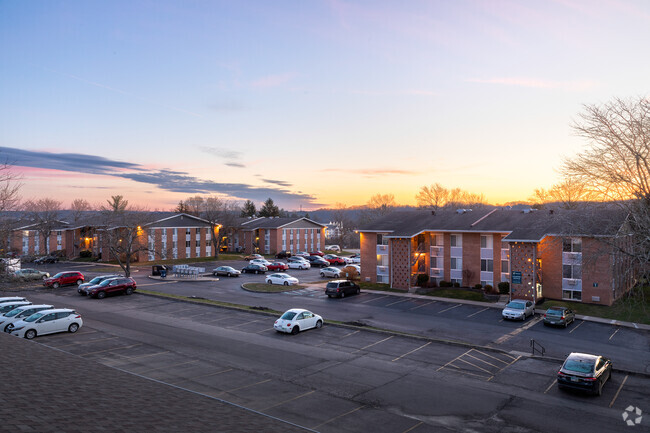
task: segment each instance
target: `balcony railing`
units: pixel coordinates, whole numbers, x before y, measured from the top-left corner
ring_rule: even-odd
[[[443,252],[443,247],[441,246],[431,246],[430,249],[430,256],[435,257],[442,257],[444,253]]]
[[[575,279],[563,278],[562,283],[562,289],[565,290],[582,290],[582,280],[580,279]]]
[[[387,266],[377,266],[377,275],[388,275],[389,273],[389,267]]]
[[[387,245],[383,245],[383,244],[381,245],[377,245],[377,254],[380,255],[387,255],[389,251],[389,246]]]
[[[580,264],[582,261],[582,253],[580,252],[563,252],[562,255],[563,264]]]
[[[430,268],[430,277],[442,277],[444,274],[444,269],[442,268]]]

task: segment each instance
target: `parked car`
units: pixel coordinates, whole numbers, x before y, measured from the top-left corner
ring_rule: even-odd
[[[1,315],[0,316],[0,328],[4,332],[8,332],[11,324],[23,319],[39,311],[55,308],[51,305],[44,304],[38,305],[33,305],[29,304],[31,305],[26,305],[17,307]]]
[[[312,256],[305,257],[310,263],[312,267],[326,267],[330,265],[330,262],[319,256],[316,255]]]
[[[252,263],[249,263],[248,265],[243,268],[242,268],[241,272],[244,273],[253,273],[257,274],[261,273],[265,273],[269,270],[266,266]]]
[[[343,277],[344,276],[350,278],[355,278],[359,276],[360,276],[360,274],[361,270],[359,265],[352,264],[348,264],[341,269]]]
[[[279,259],[283,259],[288,258],[292,256],[291,252],[285,250],[278,252],[275,256],[275,258]]]
[[[40,280],[51,277],[48,272],[43,272],[35,269],[29,268],[24,268],[16,271],[15,270],[14,277],[26,280]]]
[[[562,326],[566,328],[569,324],[575,320],[575,315],[574,311],[566,307],[559,307],[553,306],[549,307],[543,317],[543,321],[544,325],[557,325]]]
[[[509,302],[502,311],[502,317],[505,319],[520,320],[525,321],[527,317],[534,315],[534,305],[532,301],[528,300],[515,299]]]
[[[361,258],[360,254],[355,254],[353,255],[348,257],[348,260],[350,264],[360,264],[361,262]]]
[[[83,283],[85,279],[84,275],[80,272],[74,271],[67,271],[55,274],[52,278],[46,278],[43,282],[44,286],[49,287],[57,288],[64,285],[70,285],[75,284],[79,285]]]
[[[87,295],[86,291],[89,287],[94,286],[99,284],[103,281],[107,279],[120,277],[120,275],[114,274],[105,275],[97,276],[92,279],[88,282],[83,283],[78,286],[77,290],[80,295]]]
[[[321,269],[320,274],[321,277],[336,278],[340,278],[341,274],[341,269],[334,267],[326,267]]]
[[[311,264],[307,261],[292,261],[294,262],[289,262],[288,265],[290,269],[297,269],[304,270],[309,269],[311,268]]]
[[[345,265],[346,261],[342,258],[336,255],[332,254],[326,254],[323,258],[328,261],[333,265]]]
[[[347,295],[360,294],[360,287],[355,283],[351,281],[347,280],[336,280],[327,283],[325,291],[328,297],[338,297],[342,298]]]
[[[12,302],[17,301],[26,301],[27,299],[23,297],[0,297],[0,303]]]
[[[323,257],[324,255],[324,253],[322,251],[318,250],[317,251],[313,251],[309,253],[312,256],[318,256]]]
[[[136,290],[136,283],[134,279],[130,277],[120,277],[104,280],[98,285],[89,287],[86,291],[88,296],[102,299],[109,295],[123,294],[130,295]]]
[[[288,264],[287,264],[283,262],[274,262],[269,265],[267,265],[267,269],[270,271],[281,271],[288,270],[289,268]]]
[[[338,252],[342,251],[339,245],[325,245],[325,250],[333,251]]]
[[[294,262],[307,262],[307,259],[303,256],[294,256],[287,258],[287,262],[289,263]]]
[[[35,259],[34,262],[36,264],[51,264],[56,263],[60,260],[57,256],[49,255],[47,256],[43,256]]]
[[[59,309],[42,310],[14,323],[10,325],[9,332],[13,335],[31,340],[37,336],[66,331],[73,333],[77,332],[83,324],[82,318],[75,310],[63,308]]]
[[[323,320],[322,317],[307,310],[301,309],[290,309],[283,314],[280,318],[275,321],[274,325],[274,329],[279,332],[291,333],[295,335],[301,331],[313,328],[321,328],[323,324]]]
[[[244,260],[248,261],[256,259],[261,259],[265,258],[261,255],[259,254],[251,254],[244,257]]]
[[[0,314],[4,314],[18,307],[29,305],[33,304],[32,303],[28,301],[8,301],[10,302],[6,302],[0,303]]]
[[[218,276],[223,275],[229,277],[238,277],[241,273],[240,271],[233,268],[234,267],[226,266],[221,266],[214,269],[213,269],[212,273],[214,276]]]
[[[574,389],[588,391],[596,395],[602,395],[602,389],[606,381],[611,378],[612,362],[608,359],[602,356],[580,353],[571,353],[566,359],[559,371],[557,375],[558,387],[561,389]]]
[[[295,253],[295,256],[309,257],[310,255],[310,253],[305,251],[300,251]]]
[[[254,259],[249,262],[249,263],[258,264],[265,266],[267,266],[271,264],[271,262],[263,258],[261,259]]]
[[[276,284],[288,286],[291,285],[295,285],[299,284],[299,280],[297,278],[293,277],[288,274],[284,273],[275,273],[266,277],[266,283],[271,284]]]

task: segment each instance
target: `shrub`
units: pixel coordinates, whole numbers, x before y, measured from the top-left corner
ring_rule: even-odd
[[[487,284],[484,289],[486,294],[497,294],[499,293],[498,289],[497,289],[491,285]]]
[[[450,287],[452,286],[451,282],[445,281],[446,280],[441,280],[439,284],[440,287]]]
[[[82,250],[79,255],[81,259],[82,258],[88,258],[92,257],[92,251],[88,250]]]
[[[418,274],[416,280],[416,284],[421,287],[424,287],[429,280],[429,276],[426,274]]]
[[[498,284],[498,290],[500,294],[509,294],[510,291],[509,282],[501,282],[499,283]]]
[[[483,288],[482,284],[478,283],[476,284],[475,284],[474,288],[476,289],[480,289],[479,290]]]
[[[430,279],[427,285],[427,287],[434,288],[438,287],[438,285],[435,279]]]
[[[458,282],[454,282],[453,285],[453,287],[457,288],[460,287],[460,283]]]

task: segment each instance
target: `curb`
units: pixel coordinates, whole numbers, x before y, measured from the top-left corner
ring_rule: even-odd
[[[147,275],[147,278],[158,281],[166,281],[189,282],[210,282],[219,281],[220,279],[216,277],[212,277],[204,275],[201,275],[200,278],[190,278],[186,279],[169,277],[164,278],[157,276]]]

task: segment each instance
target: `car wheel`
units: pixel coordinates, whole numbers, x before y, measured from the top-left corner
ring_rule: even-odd
[[[129,287],[125,290],[125,294],[128,295],[132,295],[133,293],[133,288]]]
[[[326,275],[322,272],[321,271],[320,275],[323,279],[325,276]]]
[[[343,298],[345,297],[345,292],[343,292],[345,291],[341,292],[340,297]]]
[[[318,320],[315,327],[317,328],[315,329],[320,329],[322,326],[322,321],[320,320]]]
[[[76,323],[71,323],[68,329],[68,330],[70,333],[74,333],[78,331],[79,327],[80,326]]]
[[[80,279],[78,279],[76,282],[77,285],[80,285],[84,282]]]
[[[101,291],[97,293],[97,298],[100,299],[104,299],[106,297],[106,293],[103,291]]]
[[[356,290],[356,294],[359,295],[360,293],[360,288],[357,288]]]
[[[255,270],[255,274],[259,274],[259,271],[257,270]]]
[[[230,272],[228,274],[227,272],[227,277],[231,277],[232,276]]]
[[[41,280],[45,280],[47,278],[44,274],[41,278],[43,279]]]
[[[568,323],[566,320],[564,323],[564,328],[566,329],[568,327]]]
[[[331,300],[332,296],[333,295],[328,294],[328,296],[327,294],[328,298],[330,298]]]
[[[595,391],[595,394],[598,396],[602,396],[602,389],[604,384],[603,382],[599,382]]]
[[[213,276],[217,277],[215,276],[219,275],[215,272],[213,272]]]
[[[9,325],[7,325],[5,326],[3,331],[6,333],[7,333],[9,329]]]
[[[289,283],[285,281],[284,284],[284,286],[288,286],[289,284]]]
[[[54,282],[52,285],[53,289],[54,287],[55,289],[60,287],[60,284],[58,282]]]
[[[37,334],[35,330],[31,329],[27,331],[26,331],[24,335],[24,338],[31,340],[31,339],[35,338]]]
[[[297,325],[293,327],[291,331],[291,334],[294,335],[298,334],[300,332],[299,325],[298,327]]]
[[[268,284],[272,284],[272,282],[269,278],[266,282]]]

